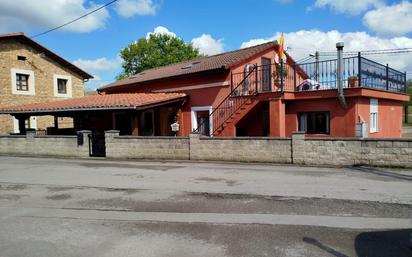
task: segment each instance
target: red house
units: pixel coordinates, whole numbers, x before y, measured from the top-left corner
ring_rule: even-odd
[[[194,131],[211,136],[257,136],[290,137],[293,131],[305,131],[308,135],[328,137],[374,137],[401,138],[403,102],[409,100],[406,90],[406,77],[404,73],[372,61],[361,56],[302,64],[298,64],[288,55],[286,62],[276,63],[278,46],[274,41],[265,44],[144,71],[124,80],[115,82],[98,89],[99,95],[55,102],[3,109],[0,113],[8,113],[19,119],[34,115],[53,115],[57,117],[73,117],[75,121],[75,130],[91,129],[97,132],[113,129],[119,129],[123,135],[160,136],[174,135],[170,125],[176,122],[180,125],[177,135],[186,136]],[[53,131],[59,131],[57,125]]]

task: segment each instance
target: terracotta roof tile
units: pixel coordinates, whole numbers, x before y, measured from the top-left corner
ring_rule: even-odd
[[[213,70],[224,69],[228,69],[233,66],[261,52],[276,46],[273,41],[268,43],[246,48],[211,56],[204,57],[192,60],[146,70],[123,80],[114,82],[98,89],[100,92],[113,87],[140,83],[160,79],[184,75]]]
[[[129,94],[117,94],[93,95],[70,99],[51,102],[33,104],[4,108],[0,108],[0,114],[24,113],[47,112],[72,111],[108,109],[142,109],[149,106],[173,101],[182,99],[186,97],[186,94],[182,93],[133,93]]]

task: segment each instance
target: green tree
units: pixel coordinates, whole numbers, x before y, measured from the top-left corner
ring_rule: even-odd
[[[182,39],[164,34],[151,34],[148,39],[142,38],[137,41],[130,44],[125,48],[121,50],[120,55],[123,60],[122,66],[123,70],[117,77],[118,80],[123,79],[148,69],[167,65],[200,57],[199,50],[195,48],[190,44],[186,44]]]

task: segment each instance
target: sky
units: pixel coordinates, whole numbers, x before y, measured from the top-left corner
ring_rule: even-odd
[[[316,51],[335,51],[335,44],[341,41],[345,43],[344,51],[353,51],[401,48],[412,48],[412,1],[377,0],[208,0],[118,0],[117,2],[70,25],[34,39],[96,77],[85,84],[87,89],[93,89],[112,82],[121,71],[121,59],[118,54],[124,47],[140,38],[147,37],[148,33],[166,33],[180,38],[198,48],[202,54],[211,55],[254,45],[279,38],[282,31],[285,36],[285,43],[288,53],[297,60],[303,58]],[[29,37],[65,23],[109,2],[108,0],[0,0],[0,33],[23,32]],[[412,54],[372,56],[370,58],[408,73],[408,77],[412,77]]]

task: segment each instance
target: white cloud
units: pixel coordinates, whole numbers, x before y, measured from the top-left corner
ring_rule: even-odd
[[[315,8],[316,7],[320,8],[329,7],[335,11],[341,13],[348,13],[352,15],[356,15],[373,7],[378,7],[383,5],[385,1],[381,0],[357,0],[353,1],[343,0],[316,0],[315,4]]]
[[[384,6],[370,11],[366,13],[363,19],[365,25],[370,29],[376,32],[381,35],[391,36],[398,35],[402,35],[407,33],[412,32],[412,3],[407,1],[403,1],[403,2],[389,6]]]
[[[211,35],[207,34],[202,34],[200,37],[194,38],[191,42],[194,47],[199,49],[199,52],[202,54],[209,55],[213,55],[221,53],[225,50],[224,49],[223,39],[217,39],[219,40],[214,39]]]
[[[354,32],[342,33],[335,30],[327,32],[323,32],[318,30],[304,30],[285,34],[285,48],[290,47],[289,53],[296,61],[316,51],[336,51],[336,42],[345,42],[344,51],[382,50],[384,49],[403,48],[412,48],[412,38],[406,37],[380,38],[382,37],[373,36],[365,32]],[[407,55],[399,55],[395,56],[389,55],[371,55],[366,57],[375,60],[383,64],[388,64],[392,67],[401,71],[412,70],[412,59]],[[260,39],[255,39],[242,43],[241,47],[246,47],[266,42],[280,38],[280,33],[276,33],[274,36]]]
[[[35,28],[46,29],[58,26],[76,18],[99,6],[84,0],[56,0],[50,3],[50,1],[14,0],[0,0],[0,33],[11,32],[18,30],[23,30],[29,28]],[[104,28],[106,20],[109,18],[109,12],[104,8],[74,23],[64,27],[60,30],[75,32],[88,32],[99,29]]]
[[[153,32],[149,32],[146,34],[146,38],[147,40],[150,36],[151,35],[169,35],[173,37],[176,37],[176,34],[170,31],[165,27],[161,26],[159,26],[155,28]]]
[[[74,65],[78,66],[83,69],[87,72],[92,73],[96,80],[101,77],[101,73],[116,71],[116,70],[120,69],[121,65],[121,59],[118,55],[118,57],[113,59],[109,59],[105,57],[99,58],[92,60],[82,59],[78,59],[74,61],[73,62]]]
[[[154,4],[152,0],[119,0],[116,5],[116,10],[118,14],[124,17],[130,17],[136,15],[144,16],[145,15],[155,15],[158,7],[156,4]]]

